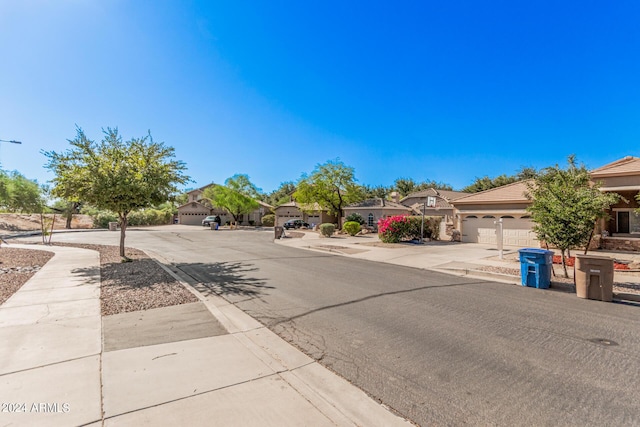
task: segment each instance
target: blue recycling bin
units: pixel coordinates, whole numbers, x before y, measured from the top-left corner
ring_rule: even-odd
[[[545,289],[549,289],[552,274],[553,252],[548,250],[532,248],[519,249],[519,253],[521,268],[521,282],[523,286]]]

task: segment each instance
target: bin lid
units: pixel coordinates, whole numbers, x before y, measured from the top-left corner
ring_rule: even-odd
[[[585,259],[591,259],[608,260],[612,260],[614,259],[610,257],[605,255],[601,255],[579,254],[574,255],[578,258]]]
[[[525,248],[517,250],[519,253],[523,253],[536,254],[542,255],[553,254],[553,251],[537,248]]]

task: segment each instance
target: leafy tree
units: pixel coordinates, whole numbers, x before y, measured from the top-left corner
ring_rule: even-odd
[[[527,167],[523,167],[514,175],[505,175],[505,174],[492,178],[485,176],[481,178],[477,178],[471,185],[465,187],[460,191],[473,193],[487,190],[527,179],[535,179],[538,173],[538,172],[535,168]]]
[[[28,179],[18,172],[14,171],[9,173],[0,170],[0,209],[11,212],[38,213],[44,209],[45,201],[43,196],[44,192],[44,188],[37,183],[37,181]]]
[[[232,216],[237,224],[240,215],[247,214],[259,208],[259,203],[255,200],[260,198],[260,190],[250,181],[248,176],[244,174],[237,174],[225,180],[225,186],[215,185],[209,187],[204,190],[203,197],[209,200],[212,206],[222,208],[228,211]]]
[[[562,169],[558,165],[544,169],[528,186],[528,197],[533,201],[528,208],[535,223],[533,228],[538,238],[560,249],[565,277],[568,277],[565,261],[565,252],[571,249],[581,247],[588,248],[597,220],[607,217],[606,210],[621,198],[618,194],[600,192],[598,183],[591,183],[589,173],[584,165],[576,166],[575,156],[568,156],[568,165],[566,169]]]
[[[56,211],[62,214],[66,221],[65,229],[71,229],[71,224],[73,217],[73,215],[79,213],[82,206],[80,202],[75,201],[57,200],[52,207]]]
[[[4,170],[0,169],[0,209],[5,209],[6,204],[8,203],[9,195],[9,178],[7,174]]]
[[[340,222],[341,220],[344,206],[363,200],[363,194],[361,186],[357,185],[354,175],[354,168],[347,166],[338,159],[317,165],[311,175],[303,175],[298,183],[297,189],[294,195],[295,200],[299,203],[303,210],[312,211],[315,203],[324,209],[327,209],[330,214],[338,216]]]
[[[291,195],[295,192],[296,188],[295,183],[288,181],[280,184],[279,188],[275,190],[268,195],[266,195],[262,200],[269,204],[273,206],[277,206],[285,203],[290,202]]]
[[[436,181],[430,180],[420,182],[416,182],[410,178],[399,178],[394,181],[394,186],[390,191],[396,190],[403,197],[413,193],[425,190],[432,188],[444,190],[453,190],[452,186],[448,184]]]
[[[178,206],[181,206],[187,203],[188,201],[188,196],[187,191],[191,191],[193,189],[188,189],[184,192],[180,194],[175,197],[175,201]]]
[[[345,220],[347,222],[356,222],[361,225],[363,225],[365,224],[365,220],[364,219],[359,213],[355,212],[346,217]]]
[[[393,190],[393,187],[387,187],[382,185],[376,186],[362,185],[361,190],[363,194],[363,199],[370,199],[375,198],[386,199]]]
[[[412,193],[418,191],[416,182],[410,178],[400,178],[395,180],[394,185],[395,190],[399,192],[401,196],[405,196]]]
[[[53,195],[68,200],[82,200],[100,209],[105,209],[117,213],[121,229],[120,240],[120,256],[127,261],[124,244],[129,215],[132,211],[153,206],[172,198],[177,190],[176,184],[185,184],[190,178],[182,173],[187,169],[183,162],[174,160],[174,149],[163,144],[154,142],[150,133],[142,138],[134,138],[124,143],[116,128],[103,130],[104,136],[102,141],[98,143],[88,139],[82,129],[78,128],[76,138],[69,141],[72,148],[63,153],[49,152],[42,153],[48,158],[47,168],[55,173]]]

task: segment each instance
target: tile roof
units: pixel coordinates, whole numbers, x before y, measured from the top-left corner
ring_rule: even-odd
[[[294,207],[302,209],[305,208],[311,208],[311,210],[316,211],[323,211],[327,209],[322,209],[320,205],[317,203],[312,204],[314,205],[305,205],[299,204],[295,201],[291,201],[277,206],[273,209],[277,209],[283,207]]]
[[[374,208],[383,208],[398,209],[409,210],[412,209],[402,204],[380,198],[371,198],[363,201],[346,206],[346,208],[363,208],[367,207]]]
[[[468,195],[472,193],[468,193],[430,188],[429,189],[416,192],[408,195],[402,198],[401,202],[406,199],[411,198],[433,196],[438,196],[448,200],[454,200]]]
[[[506,203],[528,203],[531,201],[524,195],[528,191],[527,184],[530,180],[524,180],[480,192],[471,194],[453,201],[452,202],[453,206],[465,204],[480,204],[487,203],[491,204]]]
[[[451,209],[452,205],[446,200],[442,198],[438,197],[436,197],[436,203],[435,207],[440,208],[447,209]],[[418,202],[411,205],[412,208],[417,209],[421,211],[423,209],[424,203],[425,202]],[[427,209],[432,209],[432,207],[428,207]],[[426,198],[425,201],[426,203]]]
[[[636,175],[640,175],[640,158],[629,156],[623,158],[593,170],[590,173],[592,177],[622,176]]]
[[[202,187],[188,191],[187,194],[188,194],[196,192],[201,192],[205,190],[207,188],[211,186],[215,185],[213,182]]]

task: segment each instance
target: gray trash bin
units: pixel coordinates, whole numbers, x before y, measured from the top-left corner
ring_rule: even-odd
[[[109,222],[109,230],[112,231],[117,231],[118,225],[118,223],[116,222]]]
[[[581,298],[599,300],[609,302],[613,301],[614,262],[612,258],[606,256],[590,255],[584,255],[578,254],[576,257],[575,270],[574,274],[576,286],[576,295]]]
[[[284,233],[284,228],[281,226],[276,226],[274,227],[275,235],[275,239],[281,239]]]

